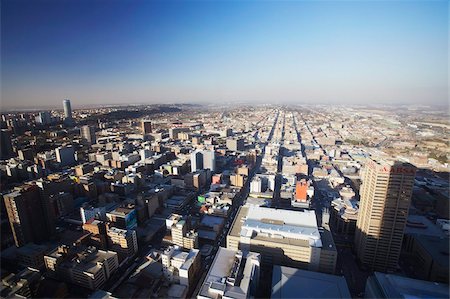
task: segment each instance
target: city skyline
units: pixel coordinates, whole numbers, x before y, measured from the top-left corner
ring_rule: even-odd
[[[60,107],[64,98],[72,99],[75,108],[94,103],[100,105],[121,104],[245,102],[271,103],[388,104],[430,104],[447,105],[448,99],[448,1],[388,2],[197,2],[118,1],[105,3],[101,1],[4,1],[2,8],[2,109],[34,107]]]

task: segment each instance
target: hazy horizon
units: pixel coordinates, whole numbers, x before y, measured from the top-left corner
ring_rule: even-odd
[[[67,1],[40,1],[3,1],[1,10],[2,110],[45,107],[62,108],[62,100],[69,97],[74,108],[90,105],[190,103],[208,104],[216,102],[220,104],[242,102],[255,103],[383,104],[448,105],[448,1],[399,1],[329,2],[325,1],[251,2]]]

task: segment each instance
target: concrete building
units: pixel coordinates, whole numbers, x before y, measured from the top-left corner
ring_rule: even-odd
[[[10,225],[12,231],[16,246],[19,247],[31,242],[40,243],[48,238],[48,234],[40,191],[39,187],[35,185],[25,185],[4,196],[4,201]]]
[[[122,206],[115,209],[111,211],[106,213],[106,217],[115,227],[123,229],[135,229],[137,226],[137,219],[136,210],[134,205],[129,205],[127,206]]]
[[[5,160],[10,158],[14,156],[11,139],[11,131],[6,129],[1,129],[0,132],[0,158],[1,160]]]
[[[215,153],[214,150],[197,150],[191,153],[191,172],[195,172],[198,170],[210,169],[211,171],[215,171],[216,167],[215,157]]]
[[[172,243],[177,246],[187,249],[191,249],[198,248],[198,234],[194,230],[190,230],[188,224],[185,219],[178,215],[172,214],[169,221],[170,224],[169,227],[171,231]],[[167,220],[166,223],[167,225]]]
[[[409,164],[382,162],[378,162],[374,160],[369,160],[366,164],[361,191],[361,198],[356,230],[355,237],[355,248],[359,259],[361,263],[372,269],[379,271],[391,271],[396,269],[401,249],[404,230],[407,219],[415,176],[416,168]]]
[[[239,249],[244,251],[249,250],[255,252],[261,253],[263,266],[281,265],[290,266],[327,273],[334,273],[337,259],[337,251],[327,224],[324,224],[320,232],[317,223],[316,216],[314,211],[293,211],[254,206],[244,206],[240,208],[227,237],[227,248],[235,250]]]
[[[226,141],[226,146],[228,150],[237,152],[238,151],[244,151],[245,149],[245,144],[244,139],[238,138],[228,138]]]
[[[95,131],[95,127],[86,125],[81,127],[81,135],[82,139],[86,140],[89,144],[96,144],[96,138]]]
[[[259,282],[260,268],[260,254],[253,252],[246,252],[220,247],[197,295],[197,299],[218,299],[222,298],[237,299],[251,298],[255,296]]]
[[[344,277],[293,268],[275,265],[273,269],[271,298],[324,298],[351,298],[351,296],[346,281]]]
[[[133,257],[138,251],[138,246],[137,235],[135,230],[130,230],[120,229],[115,227],[111,227],[107,229],[108,244],[108,248],[113,251],[117,252],[120,261],[124,260],[125,258],[129,258]]]
[[[150,120],[142,120],[141,123],[141,131],[143,135],[147,135],[152,133],[152,125]]]
[[[64,118],[67,119],[72,119],[72,114],[71,103],[69,99],[64,99],[63,102],[64,114]]]
[[[42,111],[44,112],[39,112],[38,116],[36,116],[35,121],[37,124],[46,125],[50,124],[52,122],[52,118],[50,112],[48,111]]]
[[[189,288],[195,286],[196,279],[200,276],[201,265],[201,261],[200,252],[198,249],[190,249],[189,252],[185,252],[174,246],[169,246],[161,255],[161,260],[163,267],[163,272],[165,277],[171,282],[186,286]]]
[[[41,245],[37,245],[33,243],[29,243],[17,249],[17,263],[22,266],[40,270],[44,267],[44,255],[48,247]]]
[[[73,147],[71,146],[62,146],[64,147],[59,147],[55,149],[56,157],[57,162],[59,162],[61,166],[71,166],[75,164],[76,163],[75,158],[75,151]]]
[[[419,298],[449,298],[449,285],[413,279],[396,275],[375,272],[374,275],[368,278],[366,284],[364,298],[370,299],[389,298],[412,298],[410,297]]]
[[[419,278],[425,280],[448,283],[449,281],[449,238],[438,237],[422,235],[415,235],[414,238],[411,255],[414,266],[414,269]]]
[[[262,181],[261,177],[256,177],[251,181],[250,186],[250,192],[255,193],[261,193],[262,191]]]
[[[27,268],[16,274],[10,274],[2,279],[2,284],[0,288],[0,294],[1,298],[9,299],[18,298],[35,298],[37,294],[37,290],[41,280],[41,276],[40,271],[32,268]]]
[[[45,265],[50,275],[64,281],[75,284],[79,286],[94,290],[101,288],[117,269],[119,265],[117,252],[97,250],[95,247],[81,248],[69,248],[66,246],[60,246],[44,256]]]

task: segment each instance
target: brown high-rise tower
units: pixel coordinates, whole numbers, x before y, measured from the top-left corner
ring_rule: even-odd
[[[40,194],[39,187],[35,185],[23,185],[23,186],[8,194],[4,195],[4,199],[7,212],[16,245],[19,247],[24,245],[30,242],[34,242],[38,243],[47,239],[49,234],[47,228]]]
[[[361,191],[361,198],[356,230],[355,241],[355,246],[359,260],[365,265],[374,270],[381,271],[391,271],[396,269],[400,253],[405,226],[408,214],[416,170],[414,166],[410,164],[398,162],[388,162],[384,161],[380,162],[369,159],[366,164]]]

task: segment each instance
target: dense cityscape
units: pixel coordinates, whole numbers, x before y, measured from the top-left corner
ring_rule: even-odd
[[[379,299],[450,299],[450,163],[449,41],[450,1],[446,0],[231,0],[0,0],[0,298],[177,299],[304,299]]]
[[[65,99],[59,109],[47,111],[7,112],[2,113],[1,146],[1,240],[2,298],[353,298],[447,298],[449,274],[449,166],[447,162],[449,130],[447,113],[427,107],[340,106],[333,109],[318,105],[242,105],[223,107],[208,105],[165,105],[121,106],[71,110],[71,100]]]

